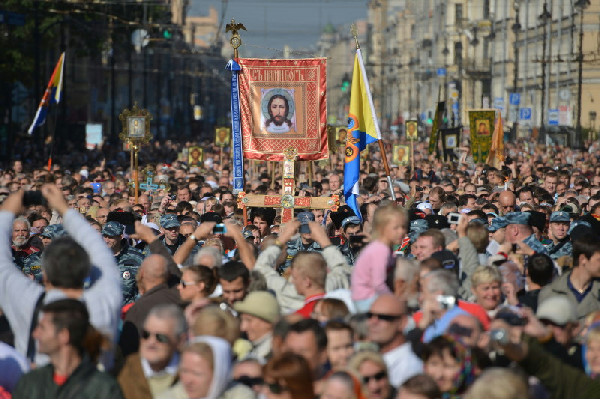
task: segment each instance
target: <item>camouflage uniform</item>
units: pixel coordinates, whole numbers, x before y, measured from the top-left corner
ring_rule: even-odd
[[[141,251],[135,248],[125,244],[120,252],[114,257],[118,265],[122,280],[123,304],[131,303],[136,299],[138,292],[136,280],[137,271],[142,262],[144,257]]]
[[[547,249],[549,255],[553,260],[557,260],[559,258],[563,256],[572,256],[573,247],[571,242],[570,237],[566,237],[557,244],[553,242],[546,246],[546,251]]]
[[[525,225],[529,226],[530,213],[524,212],[510,212],[505,215],[504,216],[508,225],[513,224]],[[531,248],[537,253],[548,255],[548,252],[542,243],[538,241],[534,234],[533,234],[521,241],[526,244]]]
[[[548,255],[548,252],[546,248],[537,239],[534,234],[531,235],[522,241],[525,243],[537,253]]]
[[[32,275],[37,282],[42,282],[41,257],[41,251],[33,253],[22,260],[22,271],[27,275]]]
[[[342,254],[346,257],[347,263],[351,266],[353,266],[358,256],[358,251],[354,251],[350,248],[348,240],[345,244],[341,245],[338,246],[338,248]]]
[[[144,256],[140,250],[130,246],[125,240],[122,240],[122,246],[120,252],[114,256],[119,269],[122,281],[121,282],[123,296],[123,304],[127,304],[135,301],[138,291],[136,280],[137,271],[143,260]],[[123,232],[124,226],[116,221],[106,222],[102,230],[102,235],[114,238],[120,238]]]
[[[555,260],[563,256],[572,256],[572,243],[569,236],[567,236],[556,244],[552,241],[550,241],[546,248],[550,257]],[[556,211],[551,214],[549,221],[551,223],[561,223],[567,226],[571,224],[570,214],[566,212],[562,211]]]
[[[282,273],[291,266],[291,262],[293,257],[299,252],[303,251],[312,252],[321,252],[322,248],[314,241],[306,247],[302,242],[301,236],[295,240],[289,241],[287,244],[287,256],[284,265],[280,268],[279,272]]]

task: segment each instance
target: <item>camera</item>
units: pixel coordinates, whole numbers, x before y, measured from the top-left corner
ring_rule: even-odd
[[[221,223],[219,223],[215,225],[212,232],[214,234],[225,234],[227,231],[225,224]]]
[[[28,207],[28,206],[37,205],[47,205],[47,201],[46,200],[42,195],[41,191],[25,191],[23,195],[23,206]]]
[[[503,320],[507,323],[512,326],[525,326],[527,323],[527,319],[514,312],[506,307],[499,310],[496,314],[495,319]]]
[[[448,214],[447,219],[449,224],[458,224],[461,216],[459,213],[452,212]]]
[[[446,295],[437,295],[437,300],[440,305],[442,309],[447,310],[454,307],[456,304],[456,299],[454,296]]]
[[[489,334],[491,342],[495,342],[501,345],[505,345],[509,343],[509,335],[507,330],[503,329],[492,329]]]

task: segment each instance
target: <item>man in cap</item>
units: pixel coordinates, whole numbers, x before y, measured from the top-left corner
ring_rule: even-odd
[[[354,216],[346,217],[342,222],[342,234],[343,244],[338,246],[343,255],[346,257],[348,264],[352,266],[354,263],[362,246],[362,242],[353,242],[351,237],[356,237],[361,238],[360,234],[362,229],[360,217]]]
[[[566,212],[562,211],[558,211],[551,214],[549,222],[549,239],[552,241],[546,248],[550,257],[555,260],[563,256],[572,256],[573,248],[569,235],[570,219],[570,215]]]
[[[542,253],[547,254],[547,250],[537,239],[533,233],[533,230],[529,223],[530,214],[525,212],[511,212],[505,215],[507,223],[505,238],[506,244],[515,244],[519,246],[520,251],[526,255],[532,255],[535,253]]]
[[[300,233],[300,237],[287,243],[287,256],[286,261],[282,269],[285,270],[290,267],[293,258],[299,251],[314,252],[320,252],[322,249],[320,245],[312,238],[310,228],[308,223],[316,220],[312,212],[301,212],[297,215],[297,219],[300,223],[300,227],[298,231]]]
[[[410,227],[408,235],[410,240],[410,243],[413,244],[415,243],[420,235],[429,229],[429,225],[425,219],[418,218],[410,222]]]
[[[122,235],[124,227],[121,223],[114,221],[110,221],[105,224],[102,230],[103,239],[112,251],[114,255],[120,271],[122,280],[121,284],[123,292],[123,304],[127,304],[135,301],[138,291],[136,280],[137,271],[142,262],[144,257],[141,251],[129,245]]]
[[[54,238],[63,237],[66,233],[62,224],[53,224],[46,227],[40,235],[41,240],[44,248],[50,244]]]
[[[265,361],[271,352],[272,347],[273,329],[280,317],[280,307],[274,295],[265,291],[253,291],[244,300],[234,303],[233,307],[240,315],[240,330],[246,333],[248,339],[252,344],[252,349],[246,356],[255,358],[262,362]]]
[[[488,228],[490,243],[488,244],[487,251],[490,255],[495,255],[498,253],[500,246],[504,244],[505,240],[506,232],[506,227],[508,224],[506,218],[500,216],[492,219]]]
[[[185,237],[180,234],[180,228],[181,224],[178,219],[176,215],[172,214],[167,214],[160,217],[161,231],[163,235],[162,242],[167,248],[172,256],[176,252],[180,245],[185,241]]]
[[[549,352],[564,362],[576,368],[583,369],[582,358],[583,360],[581,344],[576,342],[577,333],[579,329],[579,323],[577,318],[575,305],[572,300],[564,296],[550,296],[539,304],[536,314],[537,317],[545,327],[547,333],[545,338],[552,337],[543,343],[543,347]]]

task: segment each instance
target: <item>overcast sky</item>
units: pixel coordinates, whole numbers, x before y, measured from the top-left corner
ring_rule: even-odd
[[[329,23],[335,25],[346,24],[350,29],[350,24],[358,19],[365,19],[367,14],[367,0],[191,0],[189,16],[207,15],[210,5],[214,6],[220,16],[226,6],[222,35],[224,31],[224,25],[234,18],[238,22],[242,22],[248,31],[241,32],[244,45],[240,49],[240,56],[247,57],[274,58],[283,56],[282,51],[286,44],[290,46],[292,51],[307,52],[299,56],[312,56],[323,27]]]

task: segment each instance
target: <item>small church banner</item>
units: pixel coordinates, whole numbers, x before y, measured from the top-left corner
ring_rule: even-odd
[[[468,114],[469,118],[470,137],[471,147],[471,151],[474,163],[483,163],[487,160],[490,149],[495,117],[496,109],[478,109],[476,110],[469,110]]]
[[[326,58],[314,59],[237,59],[242,69],[239,75],[241,120],[244,158],[274,161],[284,161],[283,151],[289,148],[296,148],[298,155],[297,160],[320,160],[328,157],[326,90]]]

